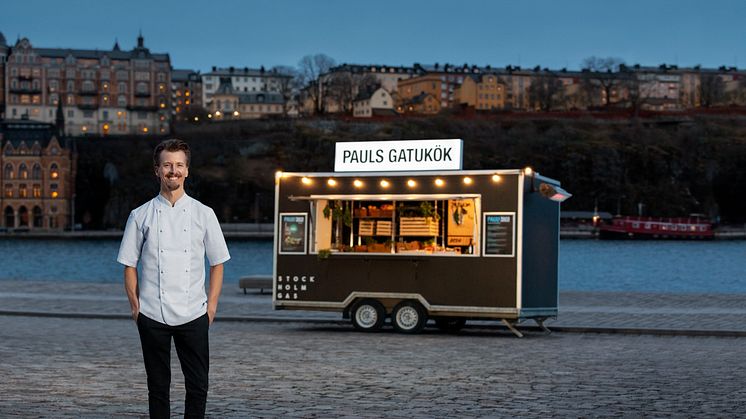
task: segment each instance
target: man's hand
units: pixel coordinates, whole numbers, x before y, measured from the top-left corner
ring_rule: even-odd
[[[207,312],[209,323],[210,326],[213,322],[216,314],[216,311],[217,307],[209,304],[208,303]]]
[[[137,268],[128,266],[124,268],[124,281],[125,289],[131,308],[131,315],[134,321],[137,321],[139,314],[139,291],[137,275]]]
[[[217,309],[219,296],[222,288],[223,278],[223,263],[210,267],[210,280],[208,293],[207,312],[210,326],[213,323]]]

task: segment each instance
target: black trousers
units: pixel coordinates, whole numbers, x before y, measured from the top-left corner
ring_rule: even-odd
[[[183,325],[171,326],[161,323],[139,314],[137,324],[140,336],[147,377],[150,418],[170,418],[171,350],[171,339],[173,339],[184,376],[186,389],[185,418],[203,418],[205,414],[206,402],[208,388],[209,350],[208,334],[209,322],[207,314]]]

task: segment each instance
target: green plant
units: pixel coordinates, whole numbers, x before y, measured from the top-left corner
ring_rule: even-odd
[[[369,236],[364,238],[364,242],[366,246],[369,246],[376,243],[376,241],[371,237]]]
[[[352,212],[349,207],[350,206],[345,205],[340,201],[334,201],[331,207],[328,201],[322,212],[325,218],[329,219],[331,217],[337,221],[341,221],[345,226],[350,227],[352,226]]]
[[[439,215],[430,201],[423,201],[420,205],[420,215],[424,217],[431,217],[437,220],[440,218]]]
[[[329,259],[327,258],[331,255],[331,250],[329,249],[320,249],[317,256],[319,260]]]

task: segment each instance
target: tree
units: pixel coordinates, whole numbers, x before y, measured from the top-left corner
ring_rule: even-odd
[[[320,81],[320,77],[331,69],[335,64],[335,60],[324,54],[317,54],[313,55],[306,55],[298,62],[298,80],[301,86],[307,87],[305,92],[314,103],[314,108],[317,113],[323,112],[322,101],[322,96],[324,87]]]
[[[607,109],[613,104],[612,99],[612,92],[620,86],[621,82],[614,73],[619,71],[620,66],[624,64],[623,59],[612,57],[600,57],[592,56],[585,59],[582,64],[585,75],[582,82],[584,91],[585,91],[591,105],[596,104],[599,93],[603,93],[604,95],[599,102],[604,105]]]
[[[700,83],[699,87],[700,99],[700,105],[703,107],[708,108],[722,103],[725,98],[725,86],[723,81],[719,74],[715,73],[706,73],[700,72]]]
[[[644,75],[635,70],[624,66],[619,73],[620,86],[624,93],[624,100],[632,111],[634,117],[638,117],[643,105],[648,102],[653,92],[657,82],[654,75]]]
[[[299,80],[299,73],[297,69],[289,66],[274,66],[272,72],[282,76],[288,76],[279,78],[279,93],[283,96],[284,106],[284,112],[287,116],[288,108],[288,102],[297,94],[300,87]]]
[[[531,106],[542,111],[549,111],[561,104],[564,99],[564,87],[562,82],[555,74],[545,71],[540,75],[533,78],[527,92]]]
[[[331,74],[328,85],[327,93],[327,99],[337,105],[338,109],[345,113],[351,112],[353,103],[358,94],[363,91],[367,91],[372,88],[377,87],[379,83],[373,75],[364,73],[354,73],[350,71],[340,71]]]

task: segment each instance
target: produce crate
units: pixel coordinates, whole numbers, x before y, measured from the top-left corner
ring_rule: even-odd
[[[439,235],[439,224],[433,217],[401,217],[399,225],[399,229],[400,236],[435,236]]]
[[[392,222],[390,221],[384,221],[378,220],[376,223],[375,231],[377,236],[391,236],[392,234]]]
[[[371,220],[360,220],[359,226],[359,230],[358,234],[361,236],[373,236],[374,234],[375,221]]]

